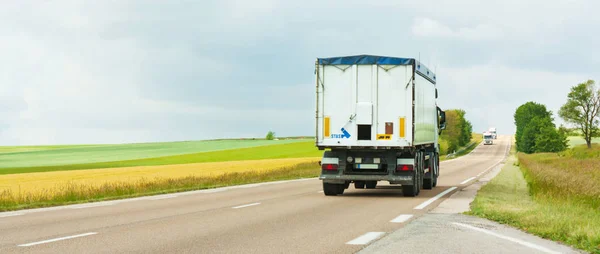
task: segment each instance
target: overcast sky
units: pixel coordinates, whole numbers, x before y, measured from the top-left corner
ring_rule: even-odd
[[[437,73],[440,106],[444,109],[463,108],[478,133],[494,125],[501,134],[515,132],[513,113],[518,106],[528,101],[543,103],[556,113],[565,100],[570,87],[588,79],[600,79],[599,2],[570,0],[500,1],[493,3],[473,0],[451,1],[282,1],[271,0],[171,1],[27,1],[8,0],[0,2],[0,145],[107,143],[190,140],[232,137],[263,137],[269,129],[280,135],[314,135],[314,62],[317,57],[368,54],[418,58]]]

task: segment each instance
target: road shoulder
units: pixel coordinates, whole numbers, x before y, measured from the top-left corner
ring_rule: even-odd
[[[402,228],[382,238],[363,249],[360,253],[586,253],[564,245],[524,232],[515,228],[477,217],[461,214],[470,210],[470,205],[476,195],[478,190],[496,176],[504,166],[504,161],[472,184],[455,193],[430,212],[411,221]]]

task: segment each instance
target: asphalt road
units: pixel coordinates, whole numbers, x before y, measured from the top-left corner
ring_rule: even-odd
[[[480,145],[469,155],[441,163],[438,186],[432,190],[422,190],[418,198],[403,197],[401,189],[380,183],[375,190],[355,190],[352,186],[341,196],[327,197],[322,192],[321,180],[311,179],[182,193],[117,201],[6,213],[0,213],[0,253],[284,253],[296,252],[335,253],[353,253],[361,250],[369,244],[405,226],[407,222],[423,215],[453,193],[468,185],[503,160],[508,152],[509,137],[500,136],[492,146]]]

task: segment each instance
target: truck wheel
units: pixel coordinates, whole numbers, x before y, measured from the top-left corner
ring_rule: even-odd
[[[328,196],[335,196],[339,194],[339,186],[343,186],[342,187],[344,186],[339,184],[323,183],[323,190],[325,195]]]
[[[418,174],[418,170],[415,170],[413,174],[413,180],[412,185],[402,185],[402,191],[404,196],[407,197],[414,197],[418,195],[418,187],[419,189],[418,182],[418,178],[417,180]]]
[[[344,193],[345,189],[345,185],[343,184],[336,184],[337,186],[337,193],[338,195],[342,195]]]
[[[354,183],[355,189],[364,189],[365,186],[365,182],[363,181],[355,181]]]
[[[433,179],[432,186],[435,187],[437,186],[437,182],[439,174],[439,154],[435,153],[434,156],[434,163],[433,163],[435,170],[435,174],[433,175]]]
[[[423,180],[423,189],[428,189],[428,190],[433,188],[433,181],[435,177],[435,167],[434,169],[435,161],[434,153],[429,153],[430,157],[429,162],[427,166],[429,167],[429,172],[430,178],[424,179]]]
[[[418,156],[416,162],[417,160],[418,164],[415,170],[417,182],[416,181],[417,186],[416,190],[416,195],[420,195],[420,191],[423,187],[423,183],[424,165],[424,153],[422,152],[418,152],[417,154]]]
[[[366,181],[366,188],[369,189],[375,189],[377,185],[377,181]]]

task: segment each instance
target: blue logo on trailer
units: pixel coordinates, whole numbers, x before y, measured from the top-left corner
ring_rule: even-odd
[[[348,131],[344,128],[341,128],[341,130],[343,134],[331,134],[331,138],[340,139],[346,138],[350,138],[351,136]]]

